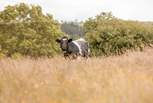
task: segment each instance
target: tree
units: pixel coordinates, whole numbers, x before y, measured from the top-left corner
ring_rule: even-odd
[[[22,55],[35,57],[46,56],[52,56],[58,52],[59,51],[57,48],[55,41],[55,39],[59,36],[63,34],[60,30],[60,26],[58,22],[59,21],[54,20],[52,15],[48,14],[43,14],[42,9],[40,6],[30,5],[30,6],[26,4],[22,3],[12,6],[6,6],[4,10],[0,12],[0,48],[1,46],[0,52],[8,56],[11,56],[17,53]]]
[[[119,19],[115,17],[110,13],[104,13],[104,12],[99,15],[98,15],[94,18],[89,18],[89,19],[85,21],[84,26],[85,31],[85,35],[87,39],[90,43],[91,47],[92,55],[98,56],[101,55],[119,55],[124,53],[128,50],[134,50],[138,49],[141,50],[146,46],[148,46],[153,43],[153,30],[152,32],[153,26],[151,25],[149,25],[141,22],[133,21],[127,21]]]
[[[67,34],[73,37],[82,37],[84,34],[83,28],[81,24],[81,22],[80,22],[74,21],[76,22],[62,22],[61,26],[61,30]]]

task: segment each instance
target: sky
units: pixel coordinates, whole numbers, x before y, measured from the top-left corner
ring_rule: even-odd
[[[69,21],[76,20],[83,21],[89,18],[89,17],[93,17],[102,12],[112,12],[112,14],[116,17],[127,20],[131,20],[148,21],[153,21],[153,12],[152,14],[153,6],[153,0],[0,0],[0,10],[3,10],[6,5],[13,5],[17,3],[24,2],[24,3],[40,5],[45,13],[47,13],[52,14],[55,19],[58,20]]]

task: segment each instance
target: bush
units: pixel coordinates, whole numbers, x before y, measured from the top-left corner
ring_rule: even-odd
[[[153,43],[153,26],[149,24],[151,23],[146,23],[134,21],[127,21],[116,18],[110,13],[102,13],[94,18],[89,18],[84,24],[85,34],[88,41],[90,42],[92,54],[94,56],[107,55],[105,56],[114,55],[119,55],[124,53],[128,50],[137,50],[135,49],[142,50],[146,46],[151,46],[149,45]]]

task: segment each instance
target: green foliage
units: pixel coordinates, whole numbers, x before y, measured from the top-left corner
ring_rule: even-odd
[[[74,38],[80,37],[78,35],[82,36],[85,32],[85,36],[89,42],[91,46],[91,51],[92,55],[96,56],[105,55],[119,55],[124,53],[128,50],[143,50],[144,46],[149,46],[153,44],[153,24],[148,22],[127,21],[116,18],[110,13],[106,13],[104,12],[94,18],[90,18],[86,20],[82,28],[82,23],[74,22],[63,22],[60,28],[58,21],[54,20],[52,15],[48,14],[43,14],[42,9],[40,6],[33,5],[29,5],[22,3],[12,6],[8,6],[2,11],[0,11],[0,58],[8,56],[10,57],[17,58],[24,56],[38,57],[45,56],[51,57],[59,52],[59,47],[54,40],[63,34],[60,29],[67,34]]]
[[[70,21],[72,22],[62,22],[61,26],[61,30],[72,37],[79,37],[83,36],[83,31],[82,22],[74,21],[75,22]]]
[[[87,39],[90,43],[91,47],[92,55],[96,56],[103,55],[119,55],[125,53],[126,51],[131,49],[136,50],[136,49],[141,50],[146,46],[150,46],[153,42],[153,25],[150,25],[146,23],[134,21],[127,21],[115,18],[111,13],[104,13],[104,12],[99,15],[98,15],[94,18],[89,18],[84,24],[85,34]]]
[[[10,56],[18,54],[26,56],[38,57],[43,56],[48,56],[48,57],[52,56],[58,52],[59,50],[56,45],[55,40],[57,37],[63,34],[60,30],[60,26],[58,22],[57,21],[53,19],[52,15],[47,14],[43,14],[42,10],[40,6],[36,6],[32,5],[30,6],[23,3],[20,4],[12,6],[7,6],[4,10],[0,12],[0,52],[1,54],[5,54],[6,56]]]

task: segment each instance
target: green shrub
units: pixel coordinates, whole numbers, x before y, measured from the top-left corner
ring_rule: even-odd
[[[119,55],[124,53],[128,50],[133,49],[133,50],[137,49],[142,50],[146,46],[148,46],[153,43],[153,26],[148,23],[148,24],[146,23],[134,21],[127,21],[116,18],[110,13],[101,13],[101,14],[97,16],[94,18],[89,18],[84,24],[85,33],[86,39],[90,42],[92,54],[93,56],[108,55],[106,56],[113,55]]]

